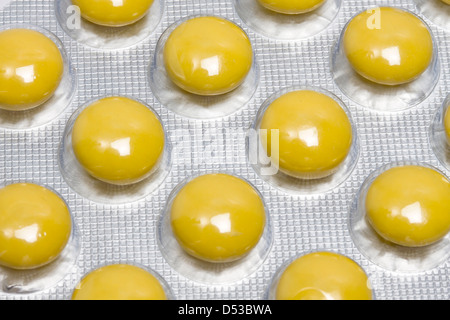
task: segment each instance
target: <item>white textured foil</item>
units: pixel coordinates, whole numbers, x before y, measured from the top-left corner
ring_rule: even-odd
[[[57,23],[53,0],[17,0],[0,10],[0,24],[25,23],[38,25],[55,33],[63,42],[77,72],[78,86],[73,102],[59,117],[46,125],[34,129],[18,131],[0,129],[0,179],[6,183],[27,180],[37,181],[55,188],[69,204],[82,237],[82,249],[76,265],[56,286],[39,293],[28,295],[0,295],[0,299],[68,299],[80,278],[87,272],[100,265],[122,261],[134,262],[154,269],[166,279],[177,299],[261,299],[272,277],[282,263],[298,253],[317,250],[329,250],[343,254],[353,259],[363,267],[370,277],[377,299],[450,299],[450,260],[427,272],[411,274],[388,272],[369,261],[358,251],[348,232],[348,218],[350,205],[364,179],[376,168],[393,161],[410,160],[428,163],[450,174],[438,161],[431,148],[428,135],[430,125],[434,115],[450,91],[450,32],[438,27],[421,14],[410,0],[383,1],[345,0],[336,19],[327,29],[312,37],[301,41],[278,41],[264,37],[246,26],[236,13],[231,0],[165,0],[164,15],[158,27],[150,37],[130,48],[111,51],[90,48],[70,38]],[[214,171],[232,172],[249,180],[261,191],[269,208],[274,227],[274,242],[267,259],[254,274],[238,282],[217,286],[199,284],[182,277],[167,264],[158,248],[155,229],[158,218],[172,189],[187,176]],[[157,190],[140,201],[122,205],[101,205],[84,198],[72,191],[63,179],[58,167],[57,152],[66,122],[77,107],[97,97],[114,94],[132,96],[145,101],[156,109],[161,117],[173,145],[172,166],[169,175]],[[311,196],[296,196],[272,187],[259,178],[248,163],[245,154],[245,132],[250,127],[261,104],[272,94],[281,89],[298,84],[320,87],[333,92],[346,103],[356,124],[361,144],[361,154],[355,170],[342,185],[328,193]],[[175,21],[192,14],[214,14],[230,19],[244,28],[253,43],[260,69],[260,81],[256,92],[249,104],[230,116],[212,120],[193,120],[174,114],[159,103],[150,89],[147,77],[148,67],[158,39],[164,30]],[[426,100],[417,106],[402,112],[390,113],[376,112],[355,104],[342,93],[333,81],[330,69],[330,53],[345,23],[356,13],[374,5],[391,5],[405,8],[423,17],[429,24],[438,43],[441,62],[441,76],[436,88]]]

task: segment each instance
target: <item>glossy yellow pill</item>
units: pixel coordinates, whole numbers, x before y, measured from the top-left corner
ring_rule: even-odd
[[[159,281],[149,272],[141,268],[132,265],[122,264],[115,264],[102,267],[93,271],[82,279],[75,289],[72,296],[72,300],[166,300],[167,298],[163,288]]]
[[[300,90],[287,93],[272,102],[263,115],[260,126],[261,130],[260,134],[261,142],[273,164],[278,164],[281,171],[292,176],[307,179],[321,178],[334,173],[346,158],[352,145],[352,128],[348,116],[338,103],[330,97],[322,93],[309,90]],[[279,138],[271,138],[278,133]]]
[[[450,104],[448,108],[447,106],[447,110],[444,117],[444,127],[447,139],[448,144],[450,145]]]
[[[268,9],[279,13],[288,14],[298,14],[312,11],[316,9],[322,5],[326,0],[258,0],[261,5]]]
[[[243,257],[260,241],[265,225],[265,210],[263,202],[259,195],[251,185],[239,178],[225,174],[208,174],[196,178],[187,183],[179,192],[174,199],[170,211],[170,217],[173,233],[178,242],[187,253],[199,259],[211,262],[224,262],[233,261]]]
[[[166,70],[170,79],[179,87],[189,92],[200,95],[220,95],[231,91],[238,87],[245,79],[251,68],[253,61],[253,53],[250,40],[243,30],[233,23],[225,19],[209,16],[204,16],[190,19],[180,24],[170,35],[164,47],[164,61]]]
[[[339,254],[327,252],[317,252],[302,256],[291,263],[282,274],[278,282],[276,290],[276,300],[372,300],[372,292],[370,288],[368,277],[360,266],[350,259]]]
[[[450,0],[440,0],[446,4],[450,5]]]
[[[379,235],[387,240],[400,245],[411,247],[417,247],[429,245],[443,238],[450,230],[450,183],[446,177],[432,169],[419,166],[402,166],[390,169],[379,175],[370,186],[366,197],[365,206],[368,220],[374,229]]]
[[[408,12],[400,9],[388,7],[381,7],[363,12],[351,20],[346,29],[343,38],[343,44],[345,53],[354,70],[362,76],[376,83],[387,85],[397,85],[410,82],[417,78],[428,68],[433,56],[433,43],[431,34],[426,25],[419,18]]]
[[[29,183],[18,183],[9,185],[0,189],[0,265],[15,269],[33,269],[47,264],[55,260],[65,247],[71,234],[72,226],[70,213],[64,201],[55,193],[44,187]]]
[[[128,184],[137,182],[145,178],[155,170],[160,162],[165,144],[164,130],[158,117],[146,106],[134,100],[123,97],[108,97],[94,102],[81,112],[75,121],[72,133],[72,143],[74,154],[84,169],[95,178],[113,184]]]
[[[104,26],[113,27],[119,27],[132,24],[143,18],[148,12],[153,3],[153,0],[76,0],[72,0],[72,3],[80,8],[80,11],[83,18],[93,23]]]
[[[62,78],[64,69],[64,62],[60,51],[54,42],[40,32],[27,29],[10,29],[0,32],[0,108],[10,110],[17,111],[29,109],[39,106],[51,98],[58,87]]]

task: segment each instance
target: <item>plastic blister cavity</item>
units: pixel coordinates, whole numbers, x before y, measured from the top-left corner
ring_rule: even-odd
[[[327,0],[321,6],[310,12],[295,14],[285,14],[272,11],[264,7],[256,0],[234,0],[235,10],[244,22],[250,27],[259,33],[265,36],[276,39],[285,40],[298,40],[313,36],[327,28],[335,19],[341,7],[341,0]]]
[[[410,12],[424,23],[432,37],[433,45],[433,54],[432,59],[427,69],[413,81],[407,83],[396,85],[388,85],[376,83],[366,79],[357,73],[352,67],[346,56],[343,43],[344,35],[350,23],[359,13],[352,18],[343,28],[339,39],[332,50],[331,61],[331,69],[335,83],[344,94],[352,100],[360,105],[377,111],[390,112],[401,111],[415,106],[421,103],[431,94],[438,82],[440,74],[439,50],[432,31],[424,20]],[[377,16],[377,8],[369,8],[367,12]],[[382,23],[382,14],[378,17]],[[376,28],[376,19],[373,26]]]
[[[118,261],[106,264],[100,265],[90,270],[83,275],[78,281],[76,285],[73,289],[70,295],[66,297],[67,300],[71,299],[75,291],[79,286],[82,280],[91,273],[101,268],[114,265],[119,265],[134,266],[146,271],[154,277],[159,283],[164,291],[167,300],[177,300],[169,284],[163,276],[156,271],[150,267],[131,261],[123,260],[125,261]]]
[[[170,35],[178,26],[184,22],[197,17],[201,17],[206,15],[195,15],[180,20],[170,26],[161,36],[156,46],[155,52],[151,60],[148,72],[150,86],[152,91],[162,105],[175,113],[185,117],[196,119],[209,119],[227,116],[237,111],[245,106],[253,96],[257,88],[259,80],[259,70],[255,55],[253,55],[253,62],[251,68],[244,81],[235,89],[227,93],[211,96],[207,96],[195,94],[186,91],[177,86],[169,77],[164,64],[164,47]]]
[[[440,240],[431,244],[420,247],[409,247],[396,244],[381,237],[373,228],[367,218],[365,206],[367,193],[371,185],[378,176],[389,169],[401,166],[414,165],[430,168],[444,175],[437,169],[429,165],[416,162],[403,161],[391,163],[378,168],[367,177],[353,201],[351,205],[349,219],[349,231],[354,243],[363,255],[373,263],[387,270],[396,272],[407,273],[412,273],[423,272],[437,266],[447,260],[450,256],[450,232]]]
[[[0,266],[0,293],[15,295],[20,294],[25,294],[38,293],[54,286],[70,273],[75,266],[80,252],[81,244],[81,236],[74,219],[73,212],[66,202],[65,202],[71,216],[71,223],[72,227],[70,236],[66,245],[56,259],[45,265],[37,268],[21,270]],[[45,186],[57,195],[64,201],[61,195],[47,186]],[[4,187],[5,185],[0,186]]]
[[[102,181],[92,176],[84,169],[75,156],[72,144],[72,133],[75,122],[80,113],[94,102],[100,99],[95,99],[84,104],[77,109],[72,115],[67,123],[65,131],[59,147],[59,165],[62,175],[69,186],[75,191],[84,197],[96,202],[107,204],[122,204],[136,201],[145,197],[157,189],[169,173],[171,164],[171,144],[165,130],[164,131],[165,142],[163,152],[159,161],[140,181],[124,185],[114,184]],[[134,99],[144,105],[154,113],[164,127],[164,125],[156,111],[144,102]]]
[[[445,117],[450,109],[450,93],[436,113],[432,121],[430,128],[430,142],[433,150],[436,156],[443,165],[450,171],[450,142],[447,136],[444,121]],[[446,129],[450,131],[450,128]]]
[[[0,32],[5,30],[21,28],[22,29],[28,29],[40,32],[54,42],[60,51],[63,59],[63,74],[58,87],[51,97],[42,104],[31,109],[19,111],[13,111],[4,109],[0,109],[0,127],[13,130],[23,130],[38,127],[46,124],[52,121],[67,109],[71,103],[76,91],[77,81],[76,72],[70,61],[63,44],[56,35],[46,29],[36,26],[28,24],[13,24],[0,27]]]
[[[267,285],[267,287],[262,299],[271,300],[277,300],[277,293],[278,285],[283,274],[290,265],[295,261],[300,258],[310,254],[319,253],[323,253],[340,254],[334,252],[326,251],[320,250],[322,251],[314,251],[304,252],[296,255],[285,261],[279,266]],[[366,272],[367,280],[367,288],[371,291],[372,299],[375,300],[375,296],[369,275],[368,276]],[[315,288],[311,288],[312,295],[317,294],[317,296],[321,296],[322,292],[314,292]],[[323,281],[318,281],[319,286],[321,284],[328,288],[327,284],[322,282]],[[322,296],[326,297],[327,292],[324,292]],[[307,295],[308,288],[304,288]],[[333,287],[332,283],[329,287]],[[315,272],[312,269],[311,272]],[[356,261],[352,261],[356,263]]]
[[[443,0],[414,0],[417,7],[422,14],[434,23],[442,28],[447,29],[445,30],[450,30],[450,5],[445,3]]]
[[[69,36],[83,44],[93,48],[111,50],[125,48],[132,46],[144,40],[154,32],[162,17],[164,9],[164,0],[155,0],[146,15],[141,19],[133,24],[119,27],[110,27],[98,25],[86,20],[81,17],[79,7],[72,5],[71,0],[55,0],[55,13],[58,21],[61,27]]]
[[[294,86],[282,90],[275,93],[271,96],[263,103],[258,112],[251,128],[246,138],[246,151],[248,161],[260,178],[275,187],[286,192],[296,194],[315,194],[327,192],[337,187],[345,181],[350,175],[358,162],[359,152],[359,140],[356,128],[349,110],[341,100],[331,92],[319,88],[303,86]],[[267,156],[263,143],[267,143],[267,141],[263,142],[262,136],[262,132],[260,128],[262,119],[268,107],[277,99],[287,93],[300,90],[310,90],[324,94],[336,101],[346,114],[350,122],[352,129],[352,143],[347,157],[329,175],[322,177],[321,176],[308,178],[304,177],[296,177],[283,172],[271,158]]]
[[[265,211],[265,226],[261,237],[258,243],[245,255],[237,260],[229,262],[210,262],[199,259],[188,254],[180,245],[174,235],[171,224],[171,210],[173,202],[179,191],[189,182],[196,177],[190,177],[183,181],[174,188],[169,196],[165,207],[159,218],[157,226],[157,238],[159,247],[162,254],[171,267],[183,276],[194,281],[207,284],[229,284],[243,279],[247,277],[257,270],[264,262],[268,255],[272,245],[273,239],[273,230],[271,218],[266,205],[264,203]],[[258,194],[263,202],[265,201],[257,189],[252,186]]]

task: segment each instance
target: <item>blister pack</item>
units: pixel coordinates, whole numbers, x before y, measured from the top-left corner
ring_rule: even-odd
[[[163,282],[172,299],[251,300],[274,298],[274,286],[287,262],[296,257],[319,251],[338,253],[351,259],[363,269],[375,299],[450,299],[450,233],[431,246],[400,248],[381,239],[363,217],[368,186],[383,171],[399,165],[418,165],[435,169],[448,179],[450,175],[450,157],[443,123],[446,110],[450,103],[450,6],[439,0],[328,0],[319,8],[307,14],[291,15],[272,12],[255,0],[154,0],[148,15],[131,26],[115,28],[99,27],[78,17],[79,13],[69,0],[0,1],[0,31],[18,26],[39,31],[49,36],[64,54],[65,71],[55,96],[38,109],[17,113],[0,109],[0,186],[21,182],[32,182],[52,189],[68,204],[73,222],[72,237],[62,256],[49,265],[32,271],[0,269],[0,299],[70,299],[81,278],[98,267],[118,263],[132,264],[150,270]],[[225,173],[239,177],[250,184],[262,200],[265,222],[259,241],[244,259],[219,263],[201,261],[185,253],[175,240],[168,216],[179,190],[195,177],[212,173]],[[341,113],[348,116],[350,138],[347,159],[328,176],[295,178],[284,170],[272,174],[268,160],[260,157],[257,134],[265,124],[264,113],[270,104],[285,93],[304,89],[321,93],[336,100]],[[84,172],[73,151],[76,119],[88,104],[115,95],[138,101],[160,121],[165,142],[157,170],[150,172],[147,179],[126,185],[108,184]],[[245,80],[233,91],[214,96],[198,95],[179,89],[168,72],[164,54],[173,31],[191,17],[217,16],[233,23],[249,38],[253,50]],[[379,6],[395,7],[413,14],[426,25],[431,34],[429,63],[419,77],[411,82],[394,86],[370,83],[354,72],[347,58],[344,33],[353,17],[362,12],[375,15]],[[379,54],[390,54],[390,66],[400,64],[393,50]],[[203,66],[210,74],[219,73],[213,67]],[[314,141],[314,131],[307,136]],[[421,52],[426,55],[425,41]]]

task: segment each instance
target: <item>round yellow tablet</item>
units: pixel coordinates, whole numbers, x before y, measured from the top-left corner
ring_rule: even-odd
[[[75,289],[72,296],[72,300],[166,300],[167,298],[164,289],[158,280],[149,272],[141,268],[132,265],[122,264],[115,264],[102,267],[93,271],[82,279]]]
[[[70,212],[64,201],[55,193],[44,187],[29,183],[18,183],[9,185],[0,189],[0,265],[15,269],[31,269],[43,266],[55,260],[64,249],[71,235],[72,225]]]
[[[450,145],[450,106],[446,108],[448,109],[447,110],[444,117],[444,127],[447,139],[448,144]]]
[[[54,42],[40,32],[28,29],[11,29],[0,32],[0,108],[14,111],[27,110],[38,106],[50,99],[58,87],[63,76],[64,66],[63,58],[59,49]]]
[[[339,254],[327,252],[318,252],[305,255],[292,262],[285,270],[280,277],[276,290],[276,300],[372,300],[372,292],[370,288],[368,277],[360,266],[349,258]]]
[[[211,16],[205,16],[190,19],[180,24],[170,35],[164,47],[164,61],[166,70],[170,79],[179,87],[191,93],[202,95],[220,95],[231,91],[238,87],[245,79],[251,68],[253,61],[253,51],[249,38],[243,30],[233,23],[225,19]]]
[[[111,27],[119,27],[132,24],[143,18],[148,12],[153,3],[153,0],[138,0],[140,1],[132,0],[72,0],[72,4],[78,6],[80,9],[81,14],[83,18],[95,24]]]
[[[368,220],[374,229],[379,235],[387,240],[400,245],[411,247],[417,247],[429,245],[443,238],[450,230],[450,183],[448,179],[433,169],[420,166],[403,166],[390,169],[379,175],[373,182],[369,188],[366,197],[365,206]]]
[[[339,104],[332,98],[322,93],[309,90],[291,91],[283,95],[270,104],[262,117],[260,137],[264,148],[274,164],[279,164],[280,171],[292,176],[305,179],[312,179],[325,177],[335,172],[348,155],[352,144],[352,127],[348,116]],[[279,133],[279,138],[272,141],[272,135]]]
[[[389,85],[398,85],[410,82],[420,76],[429,66],[433,56],[433,41],[429,29],[419,18],[408,12],[400,9],[388,7],[381,7],[363,12],[351,20],[344,33],[343,40],[343,47],[348,60],[356,72],[367,79],[380,84]]]
[[[259,195],[251,185],[239,178],[225,174],[208,174],[196,178],[187,183],[178,193],[174,199],[170,211],[171,226],[176,240],[187,253],[199,259],[211,262],[227,262],[236,260],[248,254],[252,248],[256,246],[262,236],[265,225],[265,210],[263,202]]]
[[[123,97],[107,97],[94,102],[81,112],[75,121],[72,133],[72,142],[74,154],[84,169],[95,178],[113,184],[128,184],[137,182],[147,177],[151,174],[160,162],[165,144],[165,137],[163,128],[159,119],[149,108],[137,101]]]
[[[312,11],[316,9],[322,5],[326,0],[258,0],[261,5],[268,9],[279,13],[286,14],[298,14]]]
[[[450,0],[440,0],[446,4],[450,5]]]

